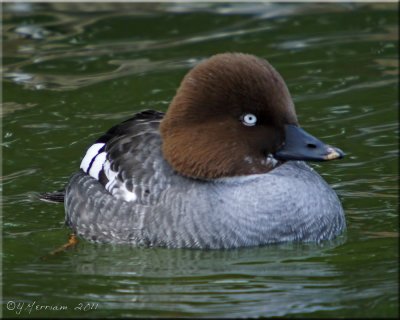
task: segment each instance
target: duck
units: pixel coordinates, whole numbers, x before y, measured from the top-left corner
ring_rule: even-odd
[[[337,194],[319,174],[305,162],[310,161],[320,162],[344,158],[343,150],[324,143],[300,127],[291,95],[281,75],[267,60],[250,54],[229,52],[214,55],[200,62],[185,75],[166,112],[143,110],[108,130],[88,147],[78,170],[72,175],[62,192],[44,197],[65,203],[65,223],[79,237],[95,243],[128,244],[135,246],[204,249],[230,249],[290,242],[310,242],[319,243],[336,238],[347,228],[343,208]]]

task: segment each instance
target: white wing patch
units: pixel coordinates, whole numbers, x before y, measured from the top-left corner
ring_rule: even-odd
[[[125,201],[129,201],[133,202],[137,199],[137,195],[133,192],[128,190],[125,183],[122,181],[118,180],[118,173],[110,169],[110,163],[107,159],[104,163],[103,168],[105,174],[108,180],[108,182],[105,187],[113,196],[124,199]]]
[[[106,156],[107,156],[106,152],[102,152],[96,156],[91,166],[89,171],[89,175],[90,175],[96,179],[99,180],[99,174],[100,172],[103,168],[103,166],[106,160]]]
[[[88,149],[85,156],[82,161],[80,165],[80,168],[84,170],[86,172],[88,171],[90,164],[94,158],[98,155],[99,150],[104,146],[104,143],[95,143]]]
[[[114,186],[117,182],[117,172],[111,170],[109,161],[105,161],[103,168],[105,174],[108,180],[108,182],[105,187],[108,191],[112,190]]]
[[[133,192],[128,190],[125,183],[118,179],[118,172],[111,170],[110,163],[107,159],[107,152],[99,152],[105,144],[103,143],[95,143],[88,149],[85,156],[80,164],[80,168],[82,169],[91,176],[99,181],[99,174],[103,169],[104,173],[108,180],[107,184],[105,185],[105,189],[111,193],[114,197],[121,198],[126,201],[134,201],[137,199],[137,195]]]
[[[124,183],[122,183],[118,188],[114,188],[111,190],[109,190],[113,196],[124,199],[126,201],[132,202],[136,200],[137,198],[136,194],[133,192],[129,191]]]

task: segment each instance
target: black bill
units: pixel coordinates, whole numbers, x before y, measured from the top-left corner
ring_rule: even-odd
[[[299,127],[292,125],[285,125],[285,142],[281,149],[280,149],[275,153],[274,157],[279,160],[293,160],[316,161],[325,161],[343,158],[345,154],[340,149],[325,144]]]

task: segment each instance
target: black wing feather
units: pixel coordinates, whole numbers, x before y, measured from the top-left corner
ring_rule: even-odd
[[[125,166],[123,162],[126,161],[128,165],[132,150],[134,150],[141,147],[134,144],[142,144],[134,137],[141,133],[141,130],[151,127],[155,129],[158,128],[159,123],[164,116],[165,113],[153,110],[144,110],[144,111],[137,113],[132,117],[114,126],[94,142],[106,144],[99,150],[99,153],[105,151],[108,153],[109,160],[113,163],[116,171],[120,170],[124,171]],[[39,194],[39,199],[47,202],[60,203],[64,202],[65,190],[59,190],[61,191],[47,192]],[[99,174],[99,182],[104,186],[108,183],[108,179],[103,170],[101,170]],[[131,187],[131,182],[128,181],[128,187]],[[111,153],[109,149],[114,149]],[[90,169],[91,164],[89,166]]]

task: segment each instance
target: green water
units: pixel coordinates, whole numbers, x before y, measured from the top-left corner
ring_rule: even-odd
[[[39,4],[3,3],[3,213],[3,317],[169,317],[192,316],[199,317],[280,316],[315,317],[398,317],[398,27],[397,4],[206,4],[70,4]],[[310,133],[344,150],[348,156],[343,160],[313,165],[337,192],[344,206],[348,229],[338,240],[320,245],[293,244],[225,251],[172,250],[157,248],[141,249],[124,246],[96,245],[83,241],[74,249],[43,260],[42,257],[66,241],[69,231],[63,224],[64,210],[62,205],[53,205],[37,201],[33,193],[60,189],[78,167],[86,147],[108,128],[144,108],[166,110],[183,75],[200,60],[217,52],[234,51],[251,53],[268,59],[285,78],[293,97],[301,124]]]

